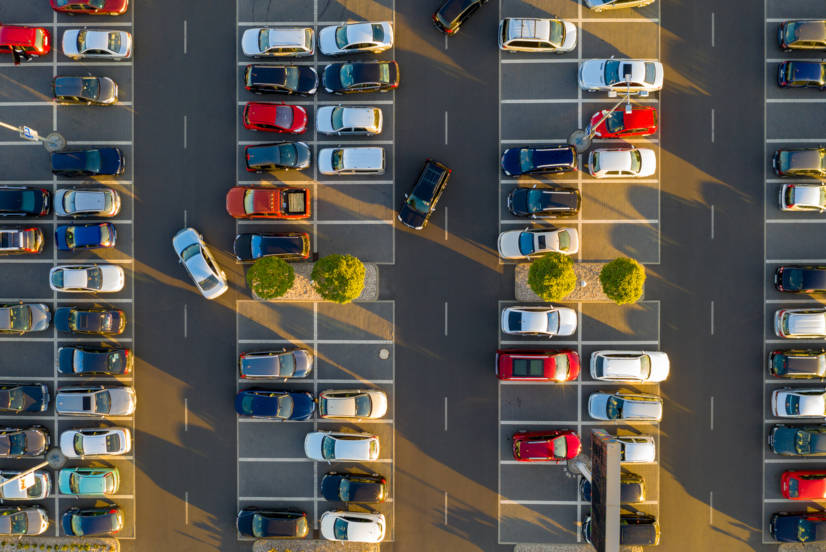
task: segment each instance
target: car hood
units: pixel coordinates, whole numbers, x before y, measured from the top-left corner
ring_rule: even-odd
[[[653,175],[656,171],[657,164],[654,150],[647,148],[638,148],[641,158],[641,164],[640,171],[638,174],[639,177],[645,177]]]
[[[173,250],[180,256],[183,250],[189,246],[200,242],[198,233],[192,228],[185,228],[176,233],[172,239]]]
[[[325,435],[323,432],[312,432],[305,435],[304,446],[304,450],[307,457],[315,460],[324,461],[326,460],[321,456],[321,447],[323,439]]]
[[[504,151],[501,157],[501,166],[506,175],[513,176],[522,174],[520,160],[520,153],[523,148],[509,148]]]
[[[260,54],[259,41],[259,36],[262,31],[262,28],[252,28],[244,31],[241,42],[243,53],[248,56]]]
[[[623,444],[625,452],[624,457],[624,462],[635,463],[647,463],[654,462],[656,456],[656,452],[654,444],[650,442],[640,443],[635,442],[631,443],[625,443]]]
[[[592,87],[598,87],[604,85],[604,70],[605,60],[593,59],[582,62],[579,69],[579,80],[580,84],[583,88]]]
[[[575,47],[577,39],[577,27],[572,23],[568,21],[562,21],[565,29],[565,37],[562,44],[561,49],[563,51],[570,51]]]
[[[62,47],[65,54],[69,55],[78,53],[77,42],[80,29],[69,29],[64,31],[62,39]]]
[[[530,214],[527,207],[527,203],[528,195],[530,190],[527,188],[515,188],[508,194],[507,201],[508,207],[512,214],[519,216],[525,216]]]
[[[341,89],[341,85],[340,74],[341,64],[336,63],[332,64],[328,64],[324,69],[322,75],[322,82],[324,87],[329,91],[335,91]]]
[[[113,388],[109,388],[109,392],[111,399],[111,407],[109,415],[116,416],[126,416],[130,415],[134,412],[136,404],[136,396],[133,389],[126,387],[117,387]]]
[[[565,307],[561,307],[557,310],[559,318],[559,329],[556,335],[563,336],[569,336],[576,332],[577,324],[577,315],[575,310]]]
[[[333,154],[335,150],[340,148],[323,148],[318,151],[317,159],[318,169],[321,174],[333,174],[332,160]]]
[[[32,429],[25,430],[26,440],[26,449],[33,454],[39,454],[43,453],[49,444],[49,440],[48,436],[45,432]]]
[[[293,377],[306,377],[311,372],[313,364],[313,354],[305,349],[298,349],[292,352],[295,360],[295,369]]]
[[[40,331],[48,329],[51,318],[51,313],[50,309],[47,305],[38,303],[28,304],[31,315],[31,331]]]
[[[417,230],[422,229],[426,218],[424,215],[414,210],[405,202],[402,205],[399,211],[398,218],[400,222],[413,229]]]
[[[304,420],[309,418],[315,410],[315,402],[311,394],[304,392],[292,392],[291,396],[293,400],[293,411],[290,419],[299,420]]]
[[[651,372],[649,381],[656,382],[661,382],[666,380],[670,371],[670,362],[666,353],[659,351],[655,351],[651,352],[647,352],[651,362]]]
[[[524,257],[519,248],[519,238],[523,231],[515,230],[501,233],[498,239],[497,246],[500,256],[507,259],[518,258]]]
[[[594,393],[589,396],[588,403],[588,412],[591,417],[602,420],[606,420],[607,418],[606,414],[607,406],[610,395],[601,393]]]
[[[789,453],[796,454],[796,434],[799,428],[795,427],[776,426],[771,433],[771,437],[772,449],[777,453]]]

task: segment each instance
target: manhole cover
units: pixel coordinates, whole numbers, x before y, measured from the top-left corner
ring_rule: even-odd
[[[379,352],[379,358],[383,360],[384,360],[388,359],[390,355],[390,351],[386,348],[382,348]]]

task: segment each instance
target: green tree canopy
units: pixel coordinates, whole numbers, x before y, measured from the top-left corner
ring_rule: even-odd
[[[575,290],[577,280],[573,267],[573,260],[568,256],[555,252],[551,252],[544,255],[531,263],[528,275],[528,283],[533,292],[546,301],[559,301]]]
[[[314,265],[311,276],[316,291],[325,299],[339,303],[348,303],[359,297],[364,287],[365,275],[365,268],[363,263],[357,258],[351,255],[332,254],[319,259]]]
[[[294,270],[292,266],[281,258],[269,256],[258,259],[247,272],[246,277],[249,286],[257,296],[263,299],[271,299],[283,296],[291,287],[294,281]]]
[[[600,272],[600,280],[604,293],[617,304],[625,304],[637,302],[642,297],[646,275],[644,266],[632,258],[620,257],[606,264]]]

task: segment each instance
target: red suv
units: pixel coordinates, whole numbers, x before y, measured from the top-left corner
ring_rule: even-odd
[[[496,373],[499,380],[515,381],[564,382],[578,379],[580,370],[580,359],[576,351],[570,350],[498,350],[496,357]]]
[[[10,25],[0,25],[0,53],[15,53],[22,56],[26,59],[49,54],[51,46],[50,35],[46,29],[39,27],[30,27]]]

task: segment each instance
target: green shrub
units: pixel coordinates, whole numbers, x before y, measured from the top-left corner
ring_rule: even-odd
[[[349,255],[332,254],[319,259],[314,265],[311,277],[316,291],[325,299],[339,303],[349,303],[358,297],[364,288],[365,270],[364,264],[356,257]]]
[[[573,266],[573,260],[564,254],[553,252],[544,255],[531,263],[528,275],[528,283],[532,291],[545,301],[559,301],[575,290],[577,279]]]
[[[257,296],[263,299],[270,299],[283,296],[293,284],[295,275],[293,267],[282,259],[275,257],[263,257],[255,262],[247,272],[246,277],[249,286]]]
[[[600,280],[604,293],[613,301],[618,304],[634,303],[640,299],[643,293],[644,283],[646,278],[645,269],[640,263],[633,259],[624,257],[620,257],[606,264],[600,272]]]

